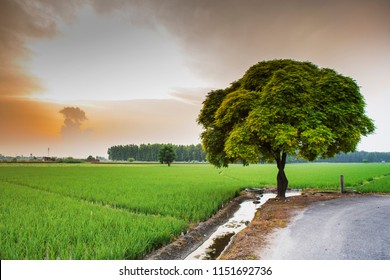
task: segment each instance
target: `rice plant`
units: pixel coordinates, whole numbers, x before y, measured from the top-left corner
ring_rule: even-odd
[[[169,168],[164,165],[99,165],[83,164],[77,165],[55,164],[0,164],[0,259],[139,259],[152,250],[165,244],[187,229],[190,223],[196,223],[207,219],[240,191],[244,188],[272,186],[276,184],[276,167],[272,165],[253,165],[246,167],[239,165],[233,165],[223,169],[217,169],[210,165],[173,165]],[[344,174],[346,187],[360,191],[390,193],[390,164],[321,164],[292,164],[285,167],[291,188],[311,188],[323,190],[337,190],[339,186],[339,175]]]

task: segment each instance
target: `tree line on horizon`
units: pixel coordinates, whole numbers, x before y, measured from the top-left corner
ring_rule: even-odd
[[[154,162],[159,161],[159,151],[166,144],[157,144],[159,143],[152,144],[142,144],[138,145],[134,144],[122,145],[118,145],[110,147],[107,152],[110,160],[119,161],[137,161]],[[201,162],[206,162],[206,153],[202,150],[201,144],[193,145],[177,145],[171,144],[174,150],[176,156],[174,161],[185,162],[190,162],[194,161]]]
[[[108,149],[109,159],[116,161],[128,161],[131,157],[134,161],[159,162],[158,154],[161,147],[166,144],[145,144],[137,145],[131,144],[129,145],[121,145],[113,146]],[[390,152],[376,152],[356,151],[358,152],[340,153],[332,158],[318,158],[313,162],[345,163],[361,163],[390,162]],[[190,162],[194,161],[203,162],[207,162],[206,155],[202,148],[200,143],[196,145],[173,145],[176,156],[175,161],[184,162]],[[34,158],[19,156],[14,157],[0,154],[0,162],[13,162],[30,161]],[[286,161],[289,163],[304,163],[308,161],[289,154]],[[67,158],[59,159],[53,158],[53,162],[55,160],[61,163],[75,162],[79,163],[80,160],[69,157]],[[104,160],[104,157],[97,157],[96,160]],[[40,160],[42,159],[34,157],[35,160]]]
[[[118,145],[110,147],[108,150],[109,159],[117,161],[128,161],[129,158],[135,161],[143,161],[150,162],[159,161],[158,157],[159,151],[165,144],[142,144],[140,145],[132,144],[126,145]],[[358,152],[340,153],[334,157],[325,159],[321,158],[316,159],[314,162],[323,162],[346,163],[378,162],[390,162],[390,152],[376,152],[356,151]],[[206,153],[202,148],[201,144],[195,145],[172,145],[176,155],[175,161],[184,162],[190,162],[194,161],[203,162],[207,161],[206,158]],[[309,161],[293,156],[287,156],[287,163],[300,163],[307,162]]]
[[[319,162],[340,163],[361,163],[368,162],[372,163],[379,162],[390,162],[390,152],[376,152],[356,151],[358,152],[342,153],[337,154],[332,158],[318,158],[313,162]],[[292,163],[309,162],[298,158],[294,156],[288,156],[287,162]]]

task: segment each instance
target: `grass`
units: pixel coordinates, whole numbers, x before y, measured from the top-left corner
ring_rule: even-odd
[[[103,165],[81,164],[74,165],[58,164],[0,164],[0,259],[139,259],[155,248],[167,243],[194,223],[207,219],[242,189],[246,187],[262,187],[275,185],[277,171],[275,165],[252,165],[248,167],[233,165],[225,169],[217,169],[209,165],[174,165],[170,167],[163,165]],[[325,190],[338,190],[340,173],[344,175],[347,188],[351,188],[366,192],[390,192],[390,164],[295,164],[286,166],[286,173],[292,188],[315,188]]]
[[[1,241],[0,259],[138,259],[153,248],[168,242],[188,226],[186,222],[172,217],[152,216],[143,214],[136,214],[126,211],[104,207],[72,199],[55,194],[3,182],[0,187],[1,199],[0,225]]]
[[[371,192],[374,190],[379,193],[389,193],[390,177],[390,175],[385,175],[376,177],[373,178],[371,177],[367,179],[367,180],[356,186],[355,187],[356,190],[360,192]]]
[[[339,190],[340,186],[340,175],[344,175],[345,184],[346,188],[355,189],[370,178],[374,178],[383,177],[383,183],[385,186],[388,181],[387,187],[378,188],[374,185],[368,185],[364,188],[359,188],[360,191],[367,192],[390,192],[390,177],[385,177],[390,175],[390,164],[384,164],[380,163],[376,164],[365,164],[353,163],[347,164],[329,163],[312,163],[310,164],[287,164],[285,169],[286,175],[289,181],[289,188],[312,188],[324,190]],[[222,171],[222,173],[226,172],[225,176],[238,180],[242,180],[248,177],[257,179],[254,184],[261,187],[275,186],[277,172],[276,165],[251,165],[247,167],[235,166],[230,167]]]
[[[206,219],[230,198],[235,196],[241,187],[240,182],[219,175],[217,170],[209,166],[176,166],[171,168],[161,165],[107,166],[93,165],[81,165],[77,166],[61,165],[35,166],[21,166],[17,168],[12,166],[1,168],[3,172],[0,176],[0,180],[77,199],[112,207],[125,209],[135,213],[140,213],[171,216],[184,219],[190,222],[196,222]]]

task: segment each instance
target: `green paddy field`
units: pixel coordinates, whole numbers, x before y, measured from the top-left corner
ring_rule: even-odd
[[[227,168],[219,169],[207,164],[175,164],[171,166],[147,164],[122,165],[98,164],[0,164],[0,259],[141,259],[149,252],[171,241],[186,230],[192,224],[205,220],[246,187],[268,187],[276,185],[276,165],[253,165],[245,167],[241,165],[231,165]],[[339,190],[339,175],[344,174],[346,188],[363,192],[390,193],[390,164],[313,164],[287,164],[286,171],[290,188],[311,188],[323,190]]]

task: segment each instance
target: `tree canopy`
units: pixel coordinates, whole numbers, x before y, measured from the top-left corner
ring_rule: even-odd
[[[288,184],[284,171],[287,154],[294,155],[304,159],[312,161],[318,157],[327,158],[332,157],[340,152],[354,152],[362,134],[366,136],[374,131],[374,125],[371,119],[365,115],[365,102],[358,85],[352,78],[344,76],[331,69],[319,67],[309,62],[302,62],[285,59],[279,60],[263,61],[249,68],[242,78],[232,83],[230,87],[209,92],[198,117],[198,123],[202,125],[204,129],[201,135],[203,147],[207,153],[207,158],[209,162],[219,167],[227,165],[232,162],[241,161],[245,164],[256,163],[261,160],[276,161],[279,170],[277,178],[278,196],[284,197]]]
[[[169,144],[165,145],[163,145],[159,151],[159,160],[161,164],[165,163],[169,165],[168,166],[175,160],[176,156],[173,146]]]

